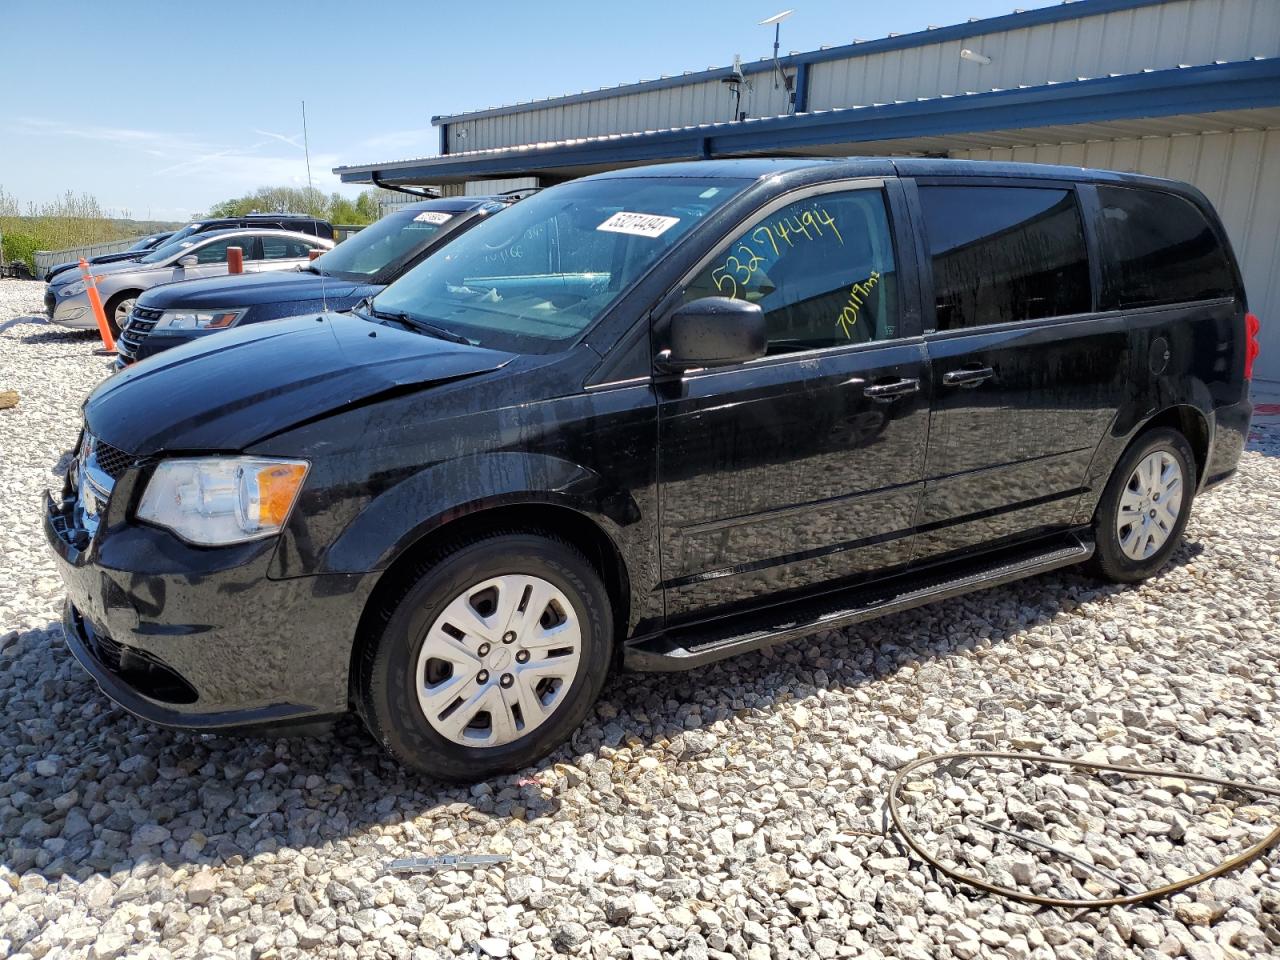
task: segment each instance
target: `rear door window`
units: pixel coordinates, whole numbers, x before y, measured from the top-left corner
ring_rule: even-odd
[[[1235,280],[1226,252],[1202,211],[1185,198],[1155,190],[1123,187],[1099,186],[1097,192],[1101,209],[1100,235],[1106,274],[1104,305],[1110,309],[1163,305],[1234,296]]]
[[[263,258],[267,260],[296,259],[305,258],[312,247],[303,241],[289,237],[263,236],[261,240],[263,251]]]
[[[1069,188],[958,185],[926,186],[918,188],[932,267],[937,330],[949,330],[1090,312],[1092,299],[1087,249],[1075,191]]]

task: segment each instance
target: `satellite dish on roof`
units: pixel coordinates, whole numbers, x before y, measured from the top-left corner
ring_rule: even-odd
[[[780,23],[794,13],[793,8],[779,13],[759,22],[758,25],[771,25]]]

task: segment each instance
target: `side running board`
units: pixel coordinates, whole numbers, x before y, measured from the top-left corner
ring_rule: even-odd
[[[675,671],[686,670],[742,653],[826,630],[844,627],[989,587],[993,587],[1089,560],[1094,551],[1094,542],[1083,534],[1072,534],[1067,538],[979,557],[967,563],[905,575],[888,582],[822,596],[720,622],[703,623],[676,630],[628,647],[623,654],[626,668],[639,671]]]

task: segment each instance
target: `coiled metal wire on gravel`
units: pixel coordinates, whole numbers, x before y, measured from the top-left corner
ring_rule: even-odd
[[[1093,909],[1144,903],[1165,897],[1238,869],[1255,859],[1280,842],[1280,825],[1249,848],[1202,873],[1157,887],[1108,898],[1084,899],[1045,896],[991,883],[948,866],[928,852],[920,841],[908,828],[903,820],[901,790],[910,774],[923,767],[958,760],[1005,760],[1114,773],[1151,779],[1176,779],[1213,785],[1280,798],[1280,789],[1246,782],[1190,773],[1178,770],[1110,764],[1027,753],[988,751],[960,751],[918,758],[899,769],[891,784],[888,801],[889,812],[893,826],[911,851],[942,874],[959,883],[1009,899],[1044,906],[1073,909]],[[1067,859],[1076,859],[1066,853],[1039,841],[1032,842]]]

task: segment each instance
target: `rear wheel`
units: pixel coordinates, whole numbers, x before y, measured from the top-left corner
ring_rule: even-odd
[[[1118,582],[1136,582],[1152,576],[1166,563],[1181,541],[1189,516],[1196,486],[1195,462],[1190,446],[1181,433],[1169,428],[1159,428],[1139,437],[1121,458],[1114,471],[1096,511],[1093,526],[1096,548],[1091,567],[1099,576]]]
[[[443,552],[408,582],[386,618],[381,636],[363,650],[358,675],[361,713],[375,738],[398,760],[437,778],[471,781],[532,765],[565,741],[582,721],[600,691],[609,667],[612,638],[609,598],[595,569],[575,547],[558,539],[531,533],[508,533],[479,538]]]

